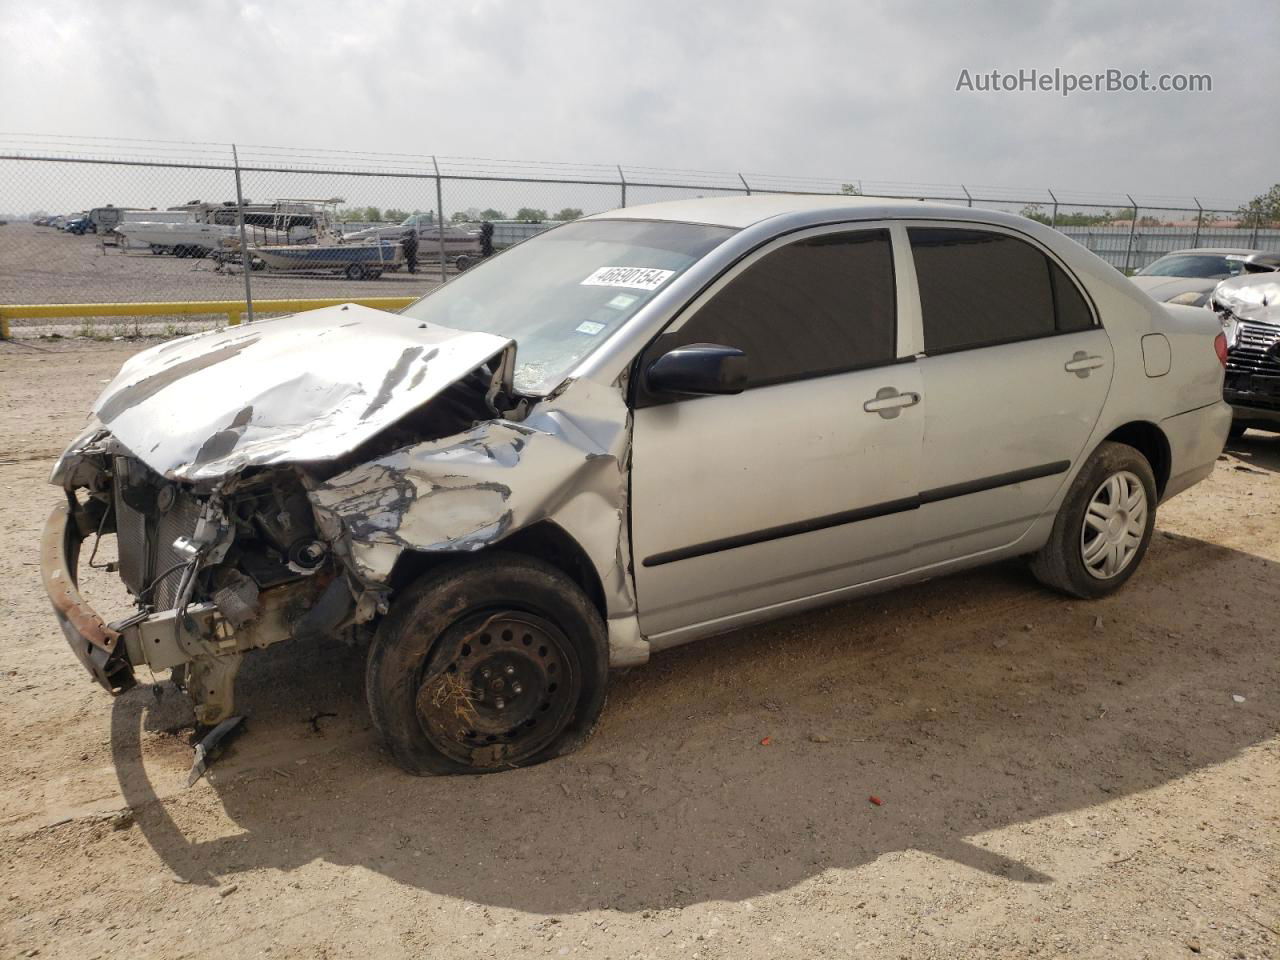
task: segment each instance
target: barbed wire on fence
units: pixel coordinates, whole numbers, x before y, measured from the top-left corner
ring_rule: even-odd
[[[219,322],[241,311],[220,311],[195,320],[191,311],[96,317],[84,306],[69,323],[48,313],[61,304],[100,304],[173,303],[240,303],[250,312],[255,298],[281,305],[302,299],[419,297],[490,249],[501,249],[560,222],[621,207],[682,198],[763,194],[833,194],[937,201],[1018,213],[1054,226],[1128,273],[1181,246],[1280,249],[1280,227],[1239,201],[1076,190],[901,182],[580,162],[530,161],[340,149],[300,149],[259,145],[0,133],[0,220],[10,220],[0,231],[0,318],[7,316],[11,333],[73,332],[86,335],[178,331]],[[47,308],[25,317],[15,314],[15,304]]]

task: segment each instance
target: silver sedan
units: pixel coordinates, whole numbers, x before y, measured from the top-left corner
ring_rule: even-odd
[[[1042,582],[1077,598],[1104,597],[1137,572],[1151,538],[1158,505],[1210,474],[1232,419],[1222,396],[1225,341],[1212,311],[1157,304],[1092,253],[1042,224],[998,212],[868,198],[757,196],[660,204],[597,215],[540,234],[463,274],[396,316],[350,304],[182,339],[135,356],[101,395],[87,428],[57,463],[52,479],[70,494],[50,519],[44,539],[44,581],[72,650],[107,690],[127,690],[136,667],[173,671],[210,728],[234,715],[232,682],[243,654],[280,641],[322,645],[341,637],[368,644],[366,687],[373,721],[399,764],[415,773],[491,770],[535,763],[571,750],[591,732],[604,702],[609,667],[640,664],[665,647],[1009,557],[1025,557]],[[115,533],[122,576],[138,602],[132,615],[108,624],[77,591],[74,568],[83,538]]]

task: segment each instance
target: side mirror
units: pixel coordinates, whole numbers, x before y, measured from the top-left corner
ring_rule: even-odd
[[[645,385],[651,393],[696,396],[742,393],[747,381],[747,358],[744,352],[736,348],[715,344],[692,344],[671,349],[651,364],[645,372]]]

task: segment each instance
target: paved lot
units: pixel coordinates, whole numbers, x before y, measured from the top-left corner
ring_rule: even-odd
[[[238,691],[250,728],[208,778],[187,790],[189,707],[170,688],[157,699],[147,684],[113,701],[84,677],[48,613],[35,562],[39,527],[60,494],[45,483],[52,458],[78,429],[93,395],[137,345],[66,341],[0,344],[0,756],[0,956],[89,957],[698,957],[702,958],[921,957],[1276,957],[1280,922],[1280,437],[1252,433],[1227,451],[1211,479],[1161,509],[1156,538],[1142,570],[1120,595],[1092,604],[1042,591],[1017,563],[945,579],[665,653],[616,679],[602,728],[583,752],[537,768],[477,778],[415,779],[401,774],[375,746],[362,701],[363,652],[282,645],[247,662]],[[86,591],[112,609],[124,608],[113,574],[86,576]]]

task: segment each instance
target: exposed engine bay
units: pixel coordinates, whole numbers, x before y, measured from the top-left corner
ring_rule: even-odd
[[[233,682],[244,653],[286,640],[361,639],[389,607],[397,565],[405,554],[471,552],[541,520],[552,519],[579,543],[606,582],[619,663],[644,660],[625,560],[625,454],[628,437],[615,414],[595,422],[589,412],[622,404],[618,394],[584,382],[536,403],[510,390],[514,345],[495,336],[408,323],[398,316],[349,305],[173,341],[134,357],[99,399],[90,424],[56,464],[51,481],[65,489],[68,502],[49,519],[42,550],[46,587],[72,650],[102,685],[116,694],[134,685],[134,666],[165,670],[193,699],[198,726],[212,729],[234,714]],[[136,603],[134,614],[108,624],[78,595],[76,564],[94,563],[99,537],[117,537],[118,573]],[[579,507],[583,497],[615,506],[603,515]]]

